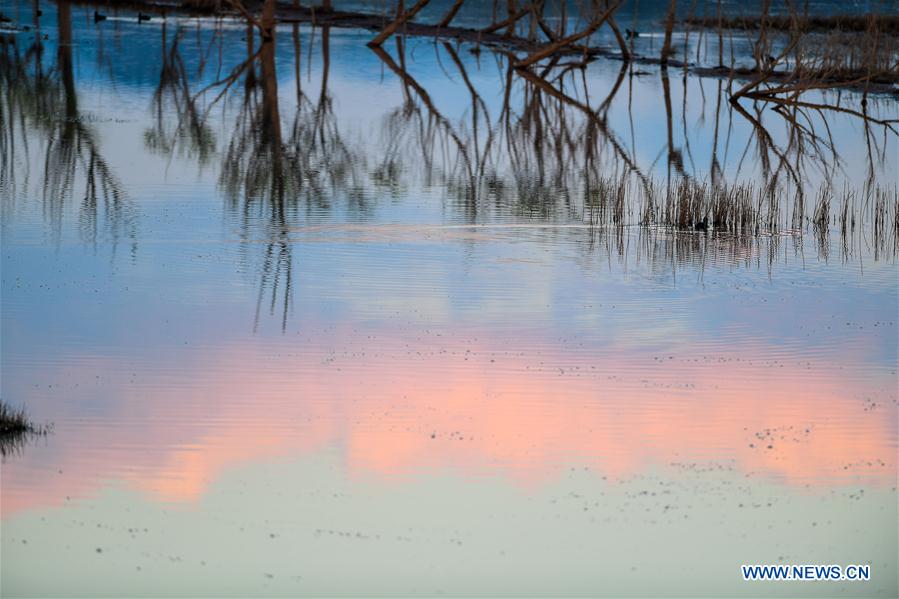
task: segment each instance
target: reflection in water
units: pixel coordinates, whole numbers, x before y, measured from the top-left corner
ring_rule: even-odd
[[[495,337],[474,339],[444,331],[410,350],[404,340],[385,331],[353,331],[343,328],[338,335],[306,341],[310,350],[288,357],[288,345],[221,347],[183,363],[156,359],[156,365],[133,374],[107,377],[102,390],[119,398],[116,413],[101,421],[60,427],[53,439],[61,475],[44,478],[27,459],[7,464],[5,475],[24,483],[4,493],[4,514],[93,495],[109,475],[122,480],[163,502],[196,502],[222,472],[239,464],[337,448],[354,476],[378,475],[388,479],[415,477],[428,473],[453,472],[468,477],[499,476],[529,487],[549,483],[573,465],[587,466],[600,475],[622,481],[656,470],[709,466],[752,478],[802,486],[808,484],[889,486],[895,484],[895,423],[882,415],[895,398],[888,374],[837,376],[829,374],[864,360],[863,348],[817,356],[796,354],[799,348],[744,344],[738,353],[716,343],[673,348],[677,357],[648,352],[636,341],[574,351],[542,339],[517,338],[514,350]],[[112,357],[96,356],[79,360],[87,372],[115,373],[134,368]],[[91,374],[66,378],[92,392]],[[78,456],[86,452],[97,457],[86,463]],[[333,352],[316,351],[332,343]]]
[[[15,408],[0,400],[0,464],[5,463],[7,457],[20,455],[26,446],[37,437],[44,436],[51,431],[48,425],[40,426],[31,422],[24,410]]]
[[[266,240],[256,312],[257,323],[266,290],[270,290],[271,298],[270,311],[274,313],[279,287],[282,288],[282,328],[286,327],[291,290],[292,261],[291,248],[286,236],[287,230],[286,212],[298,186],[302,185],[302,180],[295,178],[298,150],[285,145],[282,134],[274,53],[274,39],[264,40],[254,53],[253,28],[247,27],[247,59],[242,68],[246,70],[242,101],[236,119],[235,134],[231,139],[224,157],[219,181],[233,210],[241,210],[244,215],[244,223],[255,204],[265,215],[262,235]],[[257,58],[260,72],[257,77],[256,68]]]
[[[851,535],[852,558],[878,564],[873,594],[895,595],[895,509],[896,445],[896,185],[893,129],[851,115],[727,99],[726,82],[619,63],[515,70],[512,55],[399,37],[377,50],[365,48],[368,32],[290,25],[273,29],[220,20],[156,19],[140,24],[114,12],[106,25],[92,23],[89,8],[44,9],[59,27],[47,40],[3,42],[0,111],[0,187],[3,215],[3,395],[56,427],[53,435],[3,463],[3,593],[62,582],[110,595],[157,567],[148,589],[167,580],[211,580],[214,567],[287,585],[271,563],[305,553],[362,571],[378,556],[426,573],[416,555],[435,559],[434,571],[472,577],[462,554],[496,566],[483,580],[509,580],[508,571],[546,574],[549,557],[518,541],[511,530],[577,548],[565,563],[567,579],[584,582],[608,556],[632,561],[651,547],[655,562],[687,573],[704,556],[684,553],[683,535],[702,537],[724,570],[743,559],[807,562],[834,559],[833,538]],[[150,537],[204,539],[191,562]],[[126,264],[102,256],[123,235],[139,248]],[[283,594],[325,592],[295,573]],[[615,580],[631,590],[646,574],[621,566]],[[714,588],[724,594],[752,592],[722,573]],[[46,556],[51,577],[28,570],[33,551]],[[868,109],[882,122],[893,108],[871,99]],[[457,554],[442,554],[428,543],[446,536]],[[485,505],[520,518],[504,528]],[[451,499],[465,517],[436,517]],[[77,581],[60,563],[105,582]],[[253,558],[236,558],[232,547],[253,547]],[[44,251],[44,229],[53,231],[54,252]],[[372,517],[377,500],[390,517]],[[122,39],[140,39],[141,55]],[[73,227],[89,245],[65,235]]]
[[[722,81],[716,82],[709,174],[697,174],[687,119],[688,85],[685,74],[681,94],[682,143],[675,140],[675,114],[670,73],[661,70],[661,97],[665,115],[664,167],[660,172],[655,163],[645,165],[611,125],[609,111],[624,88],[634,85],[634,71],[622,66],[601,101],[591,102],[589,85],[575,68],[554,69],[552,78],[513,69],[513,58],[498,54],[486,60],[495,61],[501,103],[493,114],[455,47],[444,42],[435,51],[470,100],[460,119],[447,118],[430,92],[407,67],[405,40],[397,36],[394,56],[379,47],[371,50],[401,85],[402,104],[384,117],[382,145],[376,149],[343,138],[329,90],[331,28],[309,30],[309,57],[317,45],[321,62],[320,89],[311,96],[304,88],[302,34],[297,25],[276,35],[291,35],[294,93],[285,116],[277,62],[278,37],[258,41],[253,25],[244,32],[246,55],[225,77],[194,91],[180,54],[181,31],[169,42],[162,26],[163,64],[155,97],[156,127],[146,135],[149,148],[175,155],[178,140],[184,140],[201,166],[208,161],[214,146],[209,120],[217,103],[238,108],[228,116],[235,121],[221,155],[219,184],[233,213],[241,215],[244,241],[265,239],[256,312],[256,324],[264,306],[287,327],[293,275],[290,230],[306,210],[334,210],[341,197],[357,218],[365,218],[378,195],[395,195],[419,185],[442,190],[465,222],[475,224],[499,217],[528,221],[579,222],[596,227],[594,235],[623,257],[619,227],[635,223],[673,225],[682,229],[699,228],[705,217],[719,234],[715,247],[732,242],[731,252],[738,256],[759,232],[801,234],[811,226],[818,239],[819,256],[827,258],[831,230],[840,233],[842,257],[847,260],[860,248],[872,248],[876,257],[894,254],[896,228],[869,224],[895,221],[899,199],[896,189],[879,189],[874,173],[888,160],[888,137],[878,142],[870,121],[862,120],[868,152],[865,184],[859,196],[834,193],[835,177],[844,166],[823,115],[798,106],[777,106],[774,111],[787,129],[782,143],[763,123],[763,103],[746,107],[724,101]],[[721,154],[730,155],[735,118],[750,132],[736,164],[736,173],[756,171],[764,183],[750,186],[726,182]],[[649,255],[692,261],[691,254],[706,254],[706,238],[680,239],[681,252],[648,251]],[[163,134],[163,99],[168,94],[178,120],[174,132]],[[769,266],[777,256],[778,235],[766,240]],[[668,239],[665,229],[641,236],[644,242]],[[628,92],[628,113],[633,131],[632,94]],[[885,136],[892,136],[892,124],[882,126]],[[703,91],[703,117],[710,111]],[[810,195],[808,181],[819,181]]]
[[[276,32],[256,45],[254,27],[246,28],[246,58],[223,79],[210,84],[198,93],[192,92],[178,45],[181,36],[179,32],[166,55],[155,98],[160,98],[171,87],[179,125],[170,137],[179,137],[179,130],[190,131],[187,143],[202,165],[213,148],[212,135],[205,121],[213,104],[221,102],[237,102],[233,131],[221,158],[219,185],[226,197],[229,209],[241,216],[244,240],[258,234],[266,240],[261,272],[256,313],[257,324],[266,294],[270,313],[274,314],[277,305],[281,315],[282,328],[286,326],[291,294],[292,263],[288,219],[297,213],[300,202],[326,210],[336,192],[361,188],[359,162],[341,138],[328,89],[328,74],[330,69],[329,28],[321,31],[322,73],[320,90],[314,102],[302,88],[299,27],[293,28],[296,69],[296,106],[291,125],[284,131],[280,106],[278,76],[276,68]],[[146,138],[155,150],[175,154],[175,144],[156,142],[164,136],[155,134]],[[212,102],[201,110],[197,105],[197,97],[205,94],[214,94]],[[364,200],[360,193],[350,193],[359,202],[355,207],[364,210]],[[164,119],[160,100],[157,107],[159,131]],[[261,230],[250,230],[250,225],[263,222]],[[167,42],[163,26],[163,46]],[[243,86],[234,85],[242,79]]]
[[[765,103],[726,103],[721,80],[709,99],[700,80],[701,119],[713,120],[709,170],[697,165],[691,145],[688,100],[692,86],[684,73],[680,92],[682,140],[678,142],[673,78],[663,68],[659,77],[666,135],[655,161],[643,159],[634,144],[633,86],[641,73],[623,64],[596,102],[594,86],[580,69],[551,60],[543,71],[513,70],[514,58],[501,53],[476,59],[496,63],[489,82],[472,77],[457,48],[445,42],[435,48],[437,62],[470,100],[459,118],[447,116],[408,65],[404,39],[396,37],[395,57],[379,47],[371,51],[401,86],[403,103],[384,117],[381,147],[344,139],[329,91],[331,29],[293,27],[262,41],[251,23],[244,28],[245,56],[230,69],[222,50],[232,37],[219,23],[189,52],[219,56],[218,71],[228,75],[206,84],[203,79],[211,70],[205,58],[195,67],[182,56],[185,29],[161,22],[161,64],[153,100],[153,124],[144,133],[145,147],[164,156],[194,158],[200,167],[218,160],[220,187],[235,214],[243,214],[244,226],[265,221],[264,230],[243,232],[246,240],[258,234],[269,240],[261,286],[273,292],[291,272],[285,227],[301,218],[300,207],[333,210],[340,198],[363,219],[379,196],[422,185],[441,190],[466,222],[475,223],[498,217],[583,222],[605,228],[640,223],[693,228],[707,216],[717,231],[803,231],[814,225],[815,234],[877,234],[873,241],[842,240],[846,249],[872,244],[878,254],[884,254],[896,227],[868,227],[873,222],[894,222],[899,196],[895,188],[879,189],[875,174],[890,161],[895,129],[888,119],[862,119],[866,152],[865,182],[856,201],[837,197],[839,226],[834,229],[822,208],[822,196],[833,197],[845,166],[824,115],[809,108],[779,105],[765,112],[783,120],[767,125],[762,115]],[[6,47],[4,73],[12,88],[32,98],[25,86],[45,92],[29,107],[9,105],[7,112],[51,113],[53,98],[62,95],[65,116],[48,132],[45,193],[53,202],[69,194],[77,165],[85,170],[84,227],[95,236],[98,192],[114,216],[122,211],[122,194],[78,108],[72,71],[70,7],[62,5],[57,77],[44,76],[40,63],[40,41],[21,58],[14,45]],[[292,53],[294,95],[283,109],[286,70],[278,67],[278,53]],[[632,141],[615,131],[622,126],[609,120],[610,108],[625,101]],[[320,91],[309,97],[302,79],[312,77],[311,57],[316,48],[321,60]],[[217,150],[213,122],[222,117],[235,123]],[[310,72],[302,73],[303,35],[307,35]],[[270,297],[285,321],[289,298]],[[744,147],[733,146],[737,126],[746,131]],[[743,189],[741,181],[761,177],[753,189]],[[9,158],[3,165],[8,178],[15,175]],[[13,149],[12,128],[3,142]],[[486,100],[492,94],[502,99],[498,106]],[[734,180],[728,184],[722,155]],[[278,44],[282,34],[292,42]],[[772,125],[786,133],[772,134]]]
[[[26,142],[33,133],[40,134],[45,147],[43,156],[42,193],[45,214],[55,235],[59,236],[62,226],[65,203],[80,196],[79,226],[85,239],[96,243],[101,209],[114,240],[123,232],[133,237],[134,223],[118,181],[103,156],[99,142],[88,123],[88,118],[80,112],[74,74],[71,5],[62,2],[57,10],[59,38],[55,65],[47,71],[42,63],[44,54],[41,39],[37,37],[22,54],[15,40],[4,40],[0,70],[7,93],[3,94],[2,144],[4,157],[1,164],[3,187],[9,190],[8,197],[15,197],[17,172],[22,166],[16,162],[16,145]],[[26,165],[26,178],[30,170]]]
[[[168,25],[164,22],[161,27],[162,32],[159,82],[153,97],[153,124],[144,134],[145,144],[148,150],[170,156],[183,155],[190,157],[195,156],[200,168],[209,163],[215,151],[215,142],[214,135],[200,113],[190,89],[190,81],[186,66],[179,49],[183,34],[182,30],[177,30],[170,44],[168,38]],[[169,127],[173,122],[175,127]]]

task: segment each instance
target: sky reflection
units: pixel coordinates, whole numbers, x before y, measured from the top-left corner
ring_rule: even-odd
[[[875,135],[848,114],[827,114],[826,126],[838,145],[798,135],[784,116],[760,104],[731,107],[722,81],[602,61],[552,84],[513,73],[504,56],[421,40],[393,41],[381,54],[364,47],[368,32],[280,27],[274,44],[259,46],[238,23],[174,18],[139,24],[129,14],[95,26],[87,6],[45,6],[46,43],[21,35],[3,48],[0,141],[2,212],[2,398],[55,428],[2,465],[3,592],[37,588],[60,595],[69,584],[114,595],[130,585],[165,595],[170,579],[214,595],[210,582],[250,572],[281,594],[322,590],[346,559],[374,589],[398,591],[387,579],[407,563],[445,577],[438,589],[410,583],[402,592],[468,591],[451,581],[481,577],[488,591],[511,592],[496,582],[514,572],[524,589],[548,592],[554,579],[585,595],[605,578],[611,593],[663,569],[688,587],[702,558],[717,565],[714,590],[728,594],[738,560],[868,560],[885,574],[870,586],[872,594],[895,595],[897,437],[897,277],[895,215],[897,136]],[[649,204],[598,202],[600,187],[624,180],[636,194],[675,181],[769,184],[774,193],[755,196],[776,227],[708,232],[643,223]],[[822,219],[812,220],[826,185],[845,190]],[[880,118],[895,118],[896,104],[872,97],[869,109]],[[185,555],[164,552],[162,537],[182,539]],[[153,559],[153,582],[132,580]],[[667,579],[658,575],[640,588],[650,594]],[[35,570],[42,554],[58,577]]]
[[[400,338],[380,330],[339,327],[293,341],[182,350],[141,363],[98,355],[59,355],[46,373],[46,381],[65,381],[66,403],[54,406],[58,433],[4,466],[4,515],[93,495],[110,480],[120,479],[161,501],[194,502],[224,470],[254,461],[292,457],[325,449],[341,454],[349,473],[399,480],[425,472],[453,471],[467,478],[500,475],[527,486],[547,484],[573,465],[586,466],[603,476],[621,480],[659,468],[714,468],[796,485],[894,484],[897,426],[887,415],[897,409],[893,372],[865,368],[863,354],[852,351],[804,356],[762,344],[744,344],[738,352],[714,345],[674,344],[669,355],[644,351],[624,341],[599,348],[572,348],[553,340],[519,337],[513,347],[480,332],[477,339],[444,332],[415,330]],[[40,406],[60,395],[52,389],[32,395],[29,405]],[[34,369],[20,366],[10,388],[15,391]],[[93,397],[115,398],[113,402],[87,409]]]

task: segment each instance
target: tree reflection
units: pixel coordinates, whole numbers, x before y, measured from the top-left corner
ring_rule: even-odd
[[[94,244],[97,240],[100,214],[106,218],[114,243],[124,231],[133,238],[134,221],[118,181],[101,152],[99,140],[89,124],[90,117],[80,112],[74,74],[71,5],[61,2],[57,9],[59,39],[55,63],[48,71],[43,66],[43,48],[40,36],[35,36],[33,44],[22,54],[14,40],[4,42],[0,66],[5,91],[0,109],[1,141],[4,156],[0,168],[5,185],[16,186],[15,160],[21,160],[30,165],[32,149],[27,141],[36,133],[44,143],[42,182],[41,186],[45,212],[57,241],[61,235],[65,205],[80,194],[79,218],[81,234]],[[24,152],[25,156],[17,158],[18,151]]]
[[[151,151],[170,156],[178,154],[196,158],[200,166],[205,166],[212,159],[215,149],[215,139],[211,129],[202,117],[190,90],[190,77],[181,54],[180,45],[183,32],[179,27],[169,43],[167,22],[163,22],[161,29],[161,48],[159,81],[153,96],[153,125],[145,131],[144,138],[145,146]]]
[[[404,37],[397,36],[392,51],[378,45],[371,50],[400,88],[402,101],[383,118],[380,144],[348,144],[341,133],[329,87],[331,62],[330,27],[308,29],[308,46],[317,45],[320,58],[319,90],[305,90],[301,65],[303,42],[298,25],[293,27],[295,98],[285,111],[279,89],[276,33],[255,43],[253,26],[248,24],[246,59],[226,78],[201,90],[213,94],[212,105],[224,96],[240,105],[231,135],[222,153],[219,183],[235,213],[240,214],[246,241],[261,233],[266,244],[262,263],[257,323],[264,304],[286,326],[292,275],[290,232],[301,220],[301,211],[335,211],[339,199],[344,209],[365,212],[377,203],[377,197],[393,198],[412,188],[437,189],[466,223],[477,224],[502,216],[528,221],[582,222],[592,227],[590,244],[605,240],[609,252],[625,253],[622,227],[631,224],[686,230],[715,228],[715,237],[730,250],[716,249],[712,256],[774,255],[778,237],[763,242],[773,247],[762,253],[747,237],[788,228],[799,231],[812,220],[805,203],[804,183],[813,168],[827,183],[842,161],[826,128],[817,126],[812,115],[798,107],[775,110],[787,133],[783,144],[768,130],[760,109],[727,102],[721,81],[713,98],[714,124],[709,175],[695,175],[687,116],[687,83],[684,79],[682,103],[676,107],[668,72],[661,70],[659,105],[664,108],[663,169],[642,162],[623,139],[609,115],[623,89],[630,110],[634,68],[623,64],[609,89],[593,103],[582,65],[553,58],[541,69],[515,69],[515,57],[501,51],[483,58],[501,82],[502,103],[493,110],[468,70],[473,66],[460,57],[460,47],[444,42],[436,47],[438,62],[467,98],[462,116],[450,116],[410,67]],[[720,154],[733,153],[731,133],[734,118],[743,120],[751,133],[736,172],[752,149],[763,183],[743,188],[727,181]],[[647,251],[647,260],[665,257],[670,265],[709,255],[708,238],[694,236]],[[645,232],[640,239],[665,240],[658,230]],[[896,212],[887,198],[880,212]],[[875,144],[871,156],[885,156],[883,149]],[[680,120],[684,138],[675,131]]]
[[[879,256],[891,246],[882,240],[895,235],[896,192],[875,188],[875,164],[888,156],[875,119],[864,119],[869,173],[860,201],[833,200],[834,207],[804,187],[811,177],[831,185],[844,166],[826,119],[812,108],[794,103],[763,111],[765,105],[747,100],[729,103],[725,81],[707,99],[703,88],[701,119],[714,116],[713,132],[701,139],[688,122],[687,80],[682,85],[662,69],[653,89],[658,125],[638,152],[632,108],[636,78],[644,74],[628,63],[606,78],[587,79],[585,61],[553,55],[524,69],[516,68],[517,56],[502,49],[487,53],[478,46],[471,60],[464,44],[435,43],[436,62],[457,90],[455,108],[423,78],[402,34],[370,51],[383,68],[384,88],[401,94],[379,122],[380,138],[367,139],[338,117],[332,88],[332,29],[328,26],[274,28],[270,10],[260,16],[241,24],[243,39],[236,52],[226,51],[239,34],[218,23],[205,33],[209,48],[190,48],[182,27],[162,22],[158,77],[151,104],[152,118],[144,134],[145,149],[163,156],[189,158],[202,167],[215,166],[218,187],[241,232],[243,257],[260,262],[256,327],[267,309],[286,328],[295,278],[292,232],[312,219],[365,220],[376,210],[414,188],[438,195],[454,220],[471,226],[503,220],[519,223],[584,225],[591,250],[604,243],[609,254],[626,255],[626,226],[640,226],[640,242],[664,245],[646,249],[645,257],[676,265],[700,256],[762,254],[751,237],[793,234],[812,228],[822,239],[822,253],[832,230],[848,237],[866,229],[851,226],[855,219],[873,219]],[[3,97],[0,177],[13,186],[19,149],[26,136],[13,117],[20,112],[47,140],[42,190],[50,220],[60,226],[63,199],[80,192],[74,188],[83,178],[82,228],[89,238],[97,235],[97,216],[101,206],[118,222],[128,222],[121,191],[78,104],[72,60],[71,8],[63,2],[59,9],[60,43],[53,69],[43,68],[39,41],[22,53],[13,43],[3,46]],[[219,72],[190,67],[194,52],[204,57],[216,42],[219,46]],[[710,145],[708,167],[694,164],[695,145]],[[681,233],[676,243],[663,241],[674,231]],[[859,244],[843,242],[844,255]],[[736,127],[745,133],[737,143]]]
[[[261,233],[266,245],[262,264],[256,319],[256,327],[266,296],[270,314],[280,311],[282,330],[286,325],[291,300],[293,263],[290,238],[290,219],[298,213],[301,205],[323,209],[330,208],[334,195],[344,192],[357,208],[364,208],[364,199],[350,191],[355,185],[361,187],[359,161],[341,138],[328,89],[330,62],[329,30],[325,28],[321,34],[322,70],[321,87],[314,102],[302,89],[300,76],[296,81],[297,104],[288,128],[283,126],[275,52],[278,40],[274,31],[255,48],[252,29],[248,30],[248,55],[244,72],[243,94],[233,133],[223,154],[219,182],[232,209],[241,213],[245,240]],[[299,30],[293,31],[295,44],[300,45]],[[301,58],[297,53],[297,70]]]

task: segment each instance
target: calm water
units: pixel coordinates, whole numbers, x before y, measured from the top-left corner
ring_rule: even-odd
[[[843,112],[806,113],[802,133],[768,105],[729,107],[724,82],[642,67],[627,75],[616,62],[598,62],[543,85],[513,74],[502,56],[412,38],[380,55],[365,47],[369,32],[282,27],[273,46],[260,47],[241,24],[172,18],[139,25],[129,12],[94,25],[92,7],[44,5],[39,32],[10,33],[2,52],[0,193],[2,197],[2,398],[54,429],[2,463],[2,596],[453,595],[897,596],[897,271],[895,233],[874,227],[873,190],[887,190],[894,219],[899,137]],[[635,188],[688,178],[733,184],[777,181],[777,232],[742,236],[640,227],[641,206],[628,203],[617,225],[598,214],[589,187],[599,177],[627,178]],[[871,564],[868,583],[743,583],[742,563]],[[829,183],[838,192],[827,227],[810,226],[819,188]],[[878,120],[899,118],[895,100],[872,97],[868,109]],[[0,12],[29,23],[31,4],[1,1]],[[857,194],[847,208],[855,225],[841,232],[842,191]],[[839,101],[858,110],[861,98],[843,92]],[[835,102],[835,94],[808,96],[814,102]]]

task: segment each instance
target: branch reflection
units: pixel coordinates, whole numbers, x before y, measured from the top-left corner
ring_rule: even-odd
[[[24,52],[20,50],[15,37],[3,38],[0,56],[0,77],[5,91],[0,99],[0,181],[12,192],[4,195],[4,211],[10,211],[16,188],[19,164],[25,164],[26,189],[31,166],[40,164],[42,168],[40,188],[44,211],[54,237],[59,243],[66,206],[75,196],[81,198],[78,208],[79,229],[85,240],[96,245],[102,216],[115,246],[123,234],[134,243],[135,225],[133,210],[127,201],[121,185],[102,152],[99,139],[90,125],[91,116],[80,111],[74,72],[71,5],[60,2],[57,12],[58,43],[55,61],[49,69],[45,67],[42,38],[37,34]],[[42,156],[37,158],[33,135],[40,141]]]

